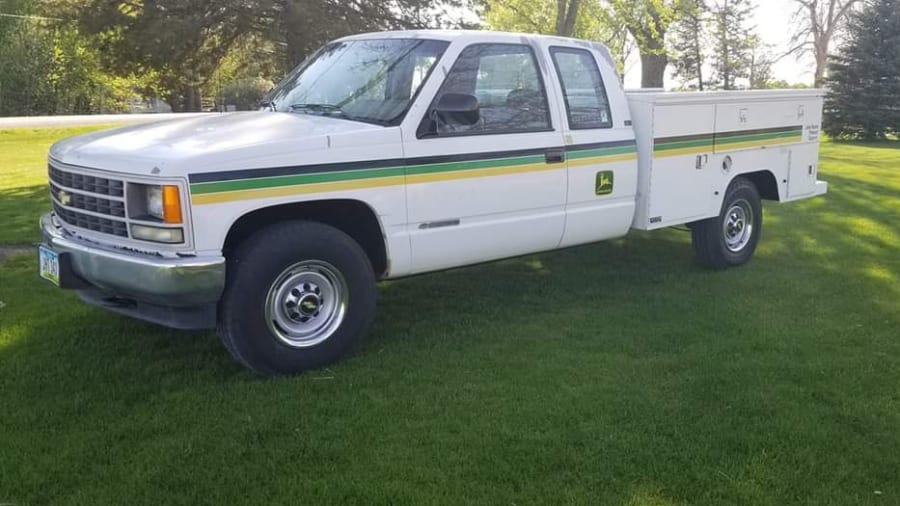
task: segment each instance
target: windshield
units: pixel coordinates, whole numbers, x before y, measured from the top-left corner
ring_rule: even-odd
[[[383,125],[394,125],[400,123],[425,80],[449,43],[441,41],[417,39],[378,39],[374,40],[357,40],[332,43],[324,47],[281,82],[270,94],[265,104],[274,111],[328,116]]]

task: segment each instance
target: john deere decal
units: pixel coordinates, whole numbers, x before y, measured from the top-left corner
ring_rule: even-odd
[[[611,194],[613,192],[614,182],[614,171],[601,171],[596,174],[595,187],[595,194],[599,196]]]

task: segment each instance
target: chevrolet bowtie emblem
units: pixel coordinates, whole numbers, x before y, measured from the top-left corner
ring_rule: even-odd
[[[61,204],[65,206],[66,206],[70,205],[72,200],[72,196],[66,192],[64,191],[59,191],[58,194],[58,199]]]

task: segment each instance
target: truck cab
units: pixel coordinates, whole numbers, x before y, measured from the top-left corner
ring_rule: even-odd
[[[667,94],[625,93],[607,49],[597,43],[565,38],[493,32],[427,30],[356,35],[328,43],[293,71],[270,93],[259,111],[185,119],[95,133],[65,140],[50,148],[49,173],[53,211],[42,218],[41,275],[59,286],[76,290],[85,301],[127,315],[178,328],[216,328],[234,359],[262,375],[287,374],[325,365],[345,354],[364,334],[374,314],[376,281],[621,237],[630,231],[690,223],[699,262],[712,267],[738,266],[752,257],[762,223],[760,199],[789,200],[825,193],[815,174],[822,94]]]

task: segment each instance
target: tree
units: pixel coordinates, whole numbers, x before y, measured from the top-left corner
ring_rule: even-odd
[[[284,48],[286,68],[290,68],[298,64],[325,42],[350,34],[382,30],[454,27],[463,24],[457,13],[462,5],[468,5],[467,0],[379,0],[357,1],[335,0],[252,0],[261,4],[260,8],[252,9],[258,20],[255,24],[280,47]],[[250,0],[229,0],[242,5]]]
[[[749,84],[751,89],[765,89],[774,87],[773,78],[772,67],[777,60],[773,55],[769,45],[763,43],[761,39],[756,35],[752,35],[750,42]]]
[[[677,19],[680,12],[681,0],[605,0],[607,7],[608,25],[621,24],[626,27],[637,43],[641,60],[642,76],[642,88],[662,88],[664,84],[664,76],[668,61],[665,43],[667,30],[672,22]]]
[[[752,35],[752,28],[747,26],[750,17],[754,9],[748,0],[718,0],[712,8],[712,27],[711,32],[714,46],[713,57],[713,65],[714,75],[721,88],[728,90],[735,89],[737,79],[749,78],[752,58],[752,51],[755,40]]]
[[[567,5],[565,14],[561,15],[559,0],[488,0],[483,2],[484,10],[484,18],[487,26],[492,29],[505,31],[547,34],[558,34],[559,19],[575,12],[574,24],[571,31],[566,35],[588,40],[599,41],[607,46],[622,71],[624,66],[624,60],[630,50],[627,44],[627,30],[608,21],[606,13],[596,1],[579,3],[576,11],[571,10],[571,5]]]
[[[820,87],[823,83],[831,41],[843,25],[853,6],[861,0],[792,0],[799,6],[793,17],[797,29],[792,36],[791,42],[793,46],[789,52],[810,53],[814,55],[816,64],[814,78],[814,87]]]
[[[285,72],[299,63],[325,42],[348,34],[393,29],[447,26],[452,8],[461,6],[464,0],[372,0],[364,2],[333,0],[220,0],[213,2],[205,0],[48,0],[48,4],[63,17],[78,19],[83,31],[96,37],[107,69],[119,75],[151,73],[158,73],[161,87],[167,90],[168,101],[176,111],[200,110],[204,89],[223,61],[237,45],[251,37],[271,44],[276,50],[265,57],[279,59],[279,67]]]
[[[555,33],[558,16],[557,12],[559,6],[556,0],[485,0],[484,5],[484,19],[488,27],[495,30],[517,32],[548,34]],[[583,38],[590,37],[590,30],[587,26],[584,14],[576,17],[576,22],[573,35]]]
[[[703,0],[684,0],[680,19],[674,23],[670,45],[672,54],[671,61],[674,66],[674,77],[680,81],[683,87],[703,91],[705,87],[703,68],[706,59],[705,54],[706,39],[705,34],[706,17],[708,13],[708,8]]]
[[[866,0],[861,11],[850,16],[847,25],[848,35],[847,40],[832,58],[826,80],[828,91],[825,104],[824,130],[829,135],[836,138],[871,140],[884,139],[890,135],[900,134],[900,0]]]

